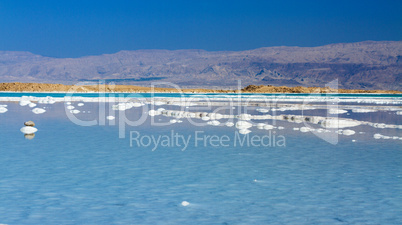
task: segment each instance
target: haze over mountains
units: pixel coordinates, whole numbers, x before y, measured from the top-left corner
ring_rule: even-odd
[[[147,85],[155,81],[166,81],[185,86],[197,86],[201,87],[210,86],[235,86],[238,80],[242,81],[242,86],[253,84],[299,86],[322,86],[338,78],[340,88],[402,90],[402,41],[367,41],[356,43],[333,44],[317,47],[271,47],[245,51],[224,51],[210,52],[202,50],[149,50],[121,51],[117,53],[77,58],[54,58],[37,55],[28,52],[0,51],[0,82],[41,82],[70,84],[81,81],[95,81],[100,79],[121,84]]]

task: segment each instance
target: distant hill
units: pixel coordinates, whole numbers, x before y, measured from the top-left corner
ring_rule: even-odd
[[[245,51],[222,51],[212,52],[201,50],[149,50],[121,51],[117,53],[77,58],[54,58],[41,56],[26,52],[0,51],[0,82],[41,82],[70,84],[80,81],[88,81],[102,79],[119,84],[149,85],[152,81],[168,81],[179,85],[204,87],[209,86],[233,86],[237,84],[237,80],[242,80],[242,87],[249,84],[262,85],[311,86],[322,86],[335,79],[339,79],[340,88],[365,89],[385,89],[402,90],[402,41],[366,41],[366,42],[335,44],[317,47],[271,47]]]

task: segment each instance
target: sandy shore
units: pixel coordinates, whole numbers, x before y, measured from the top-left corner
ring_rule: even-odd
[[[127,85],[84,85],[80,86],[57,84],[33,83],[19,83],[0,83],[0,91],[5,92],[79,92],[83,93],[110,92],[139,93],[157,92],[162,93],[182,93],[180,92],[189,93],[236,93],[240,91],[236,90],[224,90],[202,89],[186,89],[164,88],[156,88]],[[316,87],[305,87],[297,86],[299,87],[273,86],[270,85],[266,86],[262,85],[258,86],[254,85],[250,85],[240,90],[243,93],[375,93],[398,94],[402,94],[402,91],[384,90],[369,90],[347,89],[335,89]]]

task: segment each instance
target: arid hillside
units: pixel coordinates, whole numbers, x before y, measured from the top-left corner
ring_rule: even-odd
[[[223,87],[236,86],[239,79],[243,87],[252,84],[282,86],[312,86],[323,87],[329,82],[338,79],[340,88],[372,90],[376,89],[391,90],[402,90],[402,41],[368,41],[355,43],[335,44],[317,47],[273,47],[244,51],[232,51],[210,52],[202,50],[151,50],[121,51],[117,53],[77,58],[55,58],[45,57],[27,52],[0,52],[0,82],[38,82],[72,84],[82,81],[92,81],[103,80],[107,83],[126,84],[144,86],[149,85],[153,82],[171,82],[180,86],[203,87]]]

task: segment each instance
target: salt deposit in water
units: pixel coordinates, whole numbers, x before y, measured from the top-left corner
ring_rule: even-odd
[[[21,105],[19,106],[25,106],[30,104],[32,102],[28,100],[21,100],[19,104]]]
[[[216,120],[210,120],[212,121],[208,121],[207,124],[211,125],[216,126],[220,125],[220,122]]]
[[[32,134],[36,132],[37,132],[37,128],[30,126],[26,126],[22,128],[21,127],[20,131],[25,134]]]
[[[355,120],[351,120],[335,118],[328,118],[320,122],[321,126],[325,128],[341,128],[352,127],[357,126],[361,124],[360,122]]]
[[[264,128],[265,130],[269,130],[274,129],[274,126],[272,125],[267,125],[269,124],[265,125],[264,124]]]
[[[0,113],[4,113],[8,111],[8,109],[4,107],[0,107]]]
[[[363,109],[357,108],[359,109],[352,109],[352,112],[355,113],[367,113],[372,112],[376,112],[379,110],[369,109]]]
[[[41,108],[36,108],[31,111],[36,114],[41,114],[45,112],[46,112],[46,110]]]
[[[246,129],[240,129],[239,132],[241,134],[247,134],[251,132],[250,130]]]
[[[329,109],[328,112],[330,114],[343,114],[348,112],[346,110],[338,109]]]
[[[233,127],[234,125],[234,123],[232,122],[227,122],[226,121],[225,126],[229,127]]]
[[[356,134],[355,133],[355,131],[348,129],[347,130],[343,130],[342,133],[342,134],[348,136]]]
[[[252,124],[250,122],[244,121],[238,121],[236,124],[236,128],[241,129],[247,129],[252,127]]]
[[[184,201],[180,204],[185,207],[189,205],[190,205],[190,203],[186,201]]]
[[[308,132],[312,130],[308,127],[301,127],[300,130],[302,132]]]

